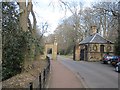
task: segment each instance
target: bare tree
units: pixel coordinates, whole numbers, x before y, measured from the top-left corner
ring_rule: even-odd
[[[81,37],[82,38],[83,37],[81,29],[80,20],[81,15],[82,11],[82,3],[78,2],[80,3],[76,2],[72,1],[74,2],[65,2],[61,0],[59,0],[59,1],[61,5],[62,6],[63,6],[65,10],[69,10],[72,14],[73,18],[72,23],[73,29],[75,32],[71,34],[74,34],[73,41],[74,45],[73,46],[73,60],[75,60],[75,47],[78,42],[78,40],[83,40],[78,38]],[[80,32],[81,34],[79,37]]]
[[[118,26],[119,26],[117,21],[118,21],[117,17],[118,19],[118,6],[117,8],[118,4],[114,2],[100,2],[102,3],[98,3],[94,5],[93,6],[93,7],[96,11],[98,16],[102,18],[100,18],[100,22],[101,28],[99,29],[103,29],[103,36],[108,39],[110,39],[112,36],[112,41],[114,41],[117,35],[118,30]]]
[[[30,28],[29,28],[32,33],[35,34],[35,30],[36,30],[36,23],[38,22],[36,20],[35,14],[33,10],[33,4],[32,4],[32,0],[28,0],[28,2],[21,2],[20,0],[18,0],[18,4],[20,9],[20,19],[19,20],[20,20],[20,26],[24,32],[25,31],[25,32],[28,31],[28,25],[27,24],[29,24],[29,26]],[[30,12],[32,15],[33,16],[33,28],[29,18]],[[26,3],[27,3],[27,4]],[[26,6],[27,5],[27,6]]]

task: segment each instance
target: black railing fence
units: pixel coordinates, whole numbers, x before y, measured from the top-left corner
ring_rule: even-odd
[[[43,71],[39,74],[39,78],[38,82],[39,80],[38,84],[39,82],[38,86],[39,84],[38,89],[41,90],[43,89],[41,88],[46,88],[46,84],[47,84],[48,77],[50,70],[50,59],[47,55],[46,57],[47,61],[47,64]],[[33,82],[29,83],[29,90],[33,90],[34,86],[33,88],[33,83],[31,83]]]

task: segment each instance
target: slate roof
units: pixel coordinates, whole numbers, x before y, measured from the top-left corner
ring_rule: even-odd
[[[101,36],[97,33],[93,35],[87,37],[78,44],[87,44],[92,43],[90,44],[94,43],[98,43],[102,44],[111,43],[112,45],[112,42],[108,40],[107,40]]]

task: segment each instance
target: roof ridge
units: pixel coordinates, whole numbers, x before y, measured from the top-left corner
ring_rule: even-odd
[[[91,43],[93,41],[96,36],[96,33],[94,36],[90,41]]]
[[[89,36],[82,40],[79,44],[92,43],[114,43],[112,42],[111,41],[106,39],[98,33],[95,34],[92,34],[94,35]]]

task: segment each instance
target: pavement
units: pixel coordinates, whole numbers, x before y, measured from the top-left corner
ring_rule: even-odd
[[[55,61],[51,60],[51,67],[50,76],[48,82],[48,86],[46,87],[51,88],[83,88],[83,86],[80,79],[74,74],[76,73],[74,73],[69,69],[57,60]]]

